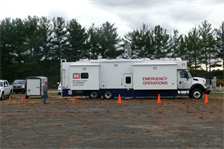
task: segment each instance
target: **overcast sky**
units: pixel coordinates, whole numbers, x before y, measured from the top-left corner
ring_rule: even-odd
[[[149,28],[153,28],[157,25],[159,25],[170,33],[176,28],[182,34],[187,34],[192,28],[201,24],[205,20],[212,24],[212,28],[218,28],[224,19],[224,0],[0,0],[0,20],[1,20],[7,17],[14,18],[18,18],[25,19],[28,15],[33,16],[35,15],[39,17],[46,16],[53,18],[54,17],[63,17],[67,21],[73,19],[77,19],[79,23],[87,28],[93,23],[100,25],[106,22],[115,23],[115,27],[118,27],[118,32],[121,37],[126,33],[142,26],[144,22]]]

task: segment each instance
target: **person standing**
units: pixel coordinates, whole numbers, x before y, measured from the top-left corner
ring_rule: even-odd
[[[50,83],[46,82],[43,86],[43,88],[44,98],[43,103],[46,104],[46,100],[48,97],[48,84]]]

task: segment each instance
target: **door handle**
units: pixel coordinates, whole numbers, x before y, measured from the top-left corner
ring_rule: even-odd
[[[178,83],[181,84],[181,81]]]

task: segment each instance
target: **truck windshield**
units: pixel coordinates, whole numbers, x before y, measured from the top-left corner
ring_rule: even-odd
[[[189,71],[188,72],[188,77],[191,78],[192,78],[192,77]]]
[[[3,83],[1,81],[0,84],[1,88],[3,85]]]

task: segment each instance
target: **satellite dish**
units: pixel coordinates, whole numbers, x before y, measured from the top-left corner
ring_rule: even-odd
[[[124,53],[126,58],[127,57],[130,59],[132,55],[132,51],[131,47],[129,43],[125,43],[124,50],[125,48],[124,52],[126,53]]]

